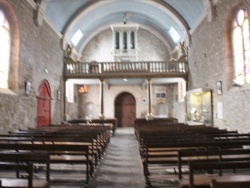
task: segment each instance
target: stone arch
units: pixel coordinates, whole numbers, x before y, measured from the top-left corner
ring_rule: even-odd
[[[18,76],[19,56],[19,28],[17,18],[13,9],[12,8],[12,7],[8,2],[4,0],[0,0],[0,8],[4,13],[5,14],[7,19],[8,19],[10,29],[11,41],[10,61],[9,68],[9,77],[10,79],[9,79],[8,88],[16,93],[18,92]]]

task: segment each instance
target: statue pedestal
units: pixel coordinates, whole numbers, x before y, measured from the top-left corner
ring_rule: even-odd
[[[154,118],[153,114],[151,113],[149,114],[148,112],[146,115],[146,120],[153,120]]]
[[[100,114],[99,117],[100,120],[105,120],[106,119],[104,114]]]

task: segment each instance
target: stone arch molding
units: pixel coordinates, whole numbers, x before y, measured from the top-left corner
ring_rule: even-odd
[[[204,6],[205,4],[207,17],[208,22],[212,22],[215,18],[216,10],[214,5],[213,0],[203,0]]]
[[[36,2],[37,6],[35,18],[35,23],[39,26],[41,26],[43,22],[45,14],[46,14],[45,11],[46,5],[47,7],[47,2],[42,0],[39,0]]]

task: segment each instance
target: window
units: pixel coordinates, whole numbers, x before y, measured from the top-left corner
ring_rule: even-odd
[[[0,68],[0,88],[8,89],[8,81],[9,73],[10,55],[10,49],[11,45],[10,40],[10,33],[9,24],[3,11],[0,10],[0,50],[0,63],[1,61]]]
[[[166,98],[166,93],[156,93],[156,98],[161,99],[161,98],[164,99]]]
[[[112,25],[111,28],[113,32],[113,42],[114,60],[115,62],[132,61],[136,61],[137,59],[137,33],[138,25],[134,24],[115,24],[117,25]]]
[[[180,39],[180,36],[176,30],[172,27],[169,29],[169,33],[172,38],[176,44]]]
[[[155,87],[155,97],[158,99],[165,99],[166,97],[166,88],[164,87]]]
[[[115,44],[115,49],[119,49],[120,47],[120,36],[119,32],[116,32],[116,36],[114,37],[116,37],[115,41],[116,39]]]
[[[123,33],[123,49],[126,50],[127,48],[127,32],[125,30]]]
[[[73,43],[76,47],[78,43],[79,42],[83,35],[81,31],[82,30],[77,30],[77,31],[73,36],[71,40],[72,44]]]
[[[237,13],[233,21],[232,39],[233,47],[232,46],[233,50],[234,70],[234,78],[236,82],[241,84],[250,83],[250,58],[249,31],[249,27],[248,14],[246,10],[244,9],[240,9]]]
[[[131,49],[135,49],[135,32],[132,31],[131,34]]]
[[[72,81],[68,80],[67,82],[66,80],[66,93],[67,101],[71,103],[74,103],[74,83]]]

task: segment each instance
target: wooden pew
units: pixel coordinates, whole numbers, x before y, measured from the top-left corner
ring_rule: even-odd
[[[71,144],[43,144],[13,143],[3,143],[1,144],[0,145],[0,151],[5,151],[14,150],[18,152],[31,152],[29,151],[43,152],[48,153],[50,156],[50,164],[56,163],[69,164],[85,164],[86,166],[86,178],[85,185],[88,185],[89,178],[90,174],[89,165],[90,165],[89,158],[89,146],[87,145]]]
[[[212,127],[207,127],[203,125],[199,126],[188,126],[176,123],[165,123],[153,124],[148,123],[146,124],[139,124],[136,128],[136,133],[143,165],[144,169],[144,175],[146,180],[146,184],[150,185],[150,179],[152,175],[149,171],[149,165],[157,165],[163,166],[166,170],[166,165],[170,166],[177,172],[176,168],[178,164],[178,150],[202,150],[234,148],[242,148],[250,145],[250,138],[249,134],[240,134],[236,131],[228,131],[225,129],[220,129]]]
[[[109,131],[108,127],[104,126],[91,126],[87,127],[83,126],[55,126],[53,127],[49,127],[36,129],[24,130],[12,133],[10,134],[17,137],[28,136],[37,137],[41,136],[52,137],[65,137],[69,138],[76,137],[81,138],[79,137],[93,139],[97,143],[97,145],[102,147],[102,155],[110,141],[110,136],[108,131]]]
[[[54,125],[54,126],[34,128],[31,128],[27,130],[20,130],[11,132],[5,135],[0,135],[0,150],[25,151],[32,150],[46,152],[50,153],[50,163],[61,163],[70,164],[77,163],[86,164],[87,169],[86,178],[86,185],[89,180],[89,176],[94,174],[94,166],[97,167],[97,160],[99,162],[103,155],[110,141],[110,131],[108,126],[85,126],[77,125],[73,126],[65,125]],[[76,150],[70,151],[68,145],[76,145],[77,148],[79,145],[83,145],[88,148],[88,154],[85,155],[85,159],[81,156],[79,156],[81,151]],[[60,150],[56,151],[56,155],[51,153],[52,149],[50,145],[58,145],[55,147],[60,147]],[[98,159],[93,163],[93,158]],[[41,145],[47,145],[45,146],[39,146]],[[88,160],[86,159],[88,155]],[[98,151],[98,154],[95,152]],[[97,155],[94,157],[92,156]]]
[[[89,125],[90,127],[92,123],[94,127],[95,125],[93,124],[99,124],[104,126],[106,125],[107,127],[107,124],[112,132],[112,135],[114,135],[117,127],[117,119],[115,118],[108,118],[106,119],[92,119],[90,124],[86,124],[87,123],[87,120],[85,119],[79,119],[69,120],[67,123],[74,125],[84,124],[89,127]]]
[[[27,133],[18,133],[7,135],[0,135],[0,143],[3,142],[7,143],[11,142],[16,143],[30,143],[34,144],[38,143],[47,144],[72,144],[70,143],[88,145],[90,146],[90,153],[95,161],[94,164],[97,165],[98,159],[99,161],[104,152],[104,147],[102,142],[98,140],[97,135],[92,135],[84,136],[76,134],[45,134],[31,133],[25,132]]]
[[[50,184],[50,157],[48,153],[34,152],[20,152],[12,151],[14,152],[5,151],[1,151],[0,154],[0,161],[3,162],[10,162],[19,164],[20,163],[33,163],[35,168],[35,164],[38,163],[44,163],[46,167],[46,182],[49,186]],[[19,174],[17,170],[17,177],[19,177]]]
[[[154,164],[161,165],[170,165],[173,170],[177,169],[178,165],[178,158],[176,154],[178,150],[187,149],[196,149],[217,148],[230,147],[238,147],[242,146],[243,142],[238,142],[225,141],[221,142],[201,142],[203,143],[197,142],[188,142],[166,143],[150,144],[146,146],[145,151],[144,158],[142,158],[142,161],[145,179],[146,180],[146,184],[150,185],[150,177],[151,175],[149,169],[149,165],[156,165]],[[150,148],[164,149],[160,152],[158,156],[154,155],[150,155],[150,151],[149,153]],[[249,145],[250,141],[244,141],[244,144]],[[162,154],[164,150],[165,154]],[[176,180],[178,180],[178,177],[176,177]]]
[[[44,188],[49,187],[48,183],[46,181],[40,180],[33,180],[33,164],[31,163],[20,164],[16,163],[6,162],[0,162],[0,170],[3,171],[22,171],[27,173],[28,174],[27,178],[23,179],[17,178],[2,178],[0,179],[1,183],[1,187],[11,187],[13,188],[20,187],[27,188],[25,187],[34,188]]]
[[[231,182],[236,182],[249,181],[250,177],[250,173],[246,174],[246,172],[242,173],[241,175],[239,171],[237,174],[231,173],[223,173],[223,175],[215,174],[208,174],[210,175],[204,174],[195,174],[195,171],[212,171],[217,170],[220,172],[226,170],[245,169],[250,170],[250,163],[247,161],[241,161],[221,162],[192,162],[192,160],[189,164],[189,168],[190,170],[189,174],[189,178],[186,182],[184,181],[183,180],[180,186],[183,188],[190,187],[188,188],[193,188],[197,186],[204,186],[209,187],[212,180],[213,179],[217,181],[226,182],[226,181]]]
[[[178,122],[178,119],[171,117],[167,117],[169,118],[155,118],[151,120],[147,120],[146,118],[136,118],[134,122],[134,125],[138,126],[139,125],[151,124],[162,123],[168,123],[168,122],[172,123],[174,122]]]
[[[15,133],[11,133],[8,135],[0,135],[0,143],[1,141],[24,142],[40,143],[47,144],[45,143],[56,144],[68,144],[73,143],[89,145],[90,147],[90,153],[88,154],[92,155],[94,161],[93,163],[96,167],[101,158],[104,154],[105,150],[106,149],[108,140],[95,133],[86,135],[78,131],[78,132],[71,133],[73,132],[62,133],[64,132],[58,133],[42,132],[22,131],[21,132]],[[93,167],[91,163],[91,174],[93,174]],[[91,159],[90,157],[90,163],[92,160]]]
[[[224,149],[200,150],[179,150],[178,153],[178,176],[181,181],[183,175],[182,170],[183,166],[187,166],[188,165],[190,161],[195,162],[213,162],[238,161],[243,161],[250,160],[250,149],[237,148],[235,149]]]
[[[239,177],[232,179],[233,178],[229,179],[229,178],[225,181],[219,179],[219,180],[212,179],[211,183],[210,184],[210,188],[249,188],[250,186],[250,179],[246,178],[248,177],[242,176],[240,177]]]
[[[238,148],[243,146],[244,145],[250,145],[250,140],[228,141],[215,141],[217,142],[211,141],[199,141],[199,142],[188,140],[189,141],[181,140],[183,141],[175,142],[169,142],[171,143],[166,142],[150,143],[143,143],[145,144],[143,150],[142,160],[144,172],[145,180],[146,178],[146,183],[150,185],[150,178],[149,165],[159,164],[164,165],[169,165],[173,166],[174,170],[177,166],[178,162],[178,156],[177,152],[180,150],[187,149],[201,149],[206,150],[204,149],[226,148]],[[151,154],[153,153],[154,155]]]

